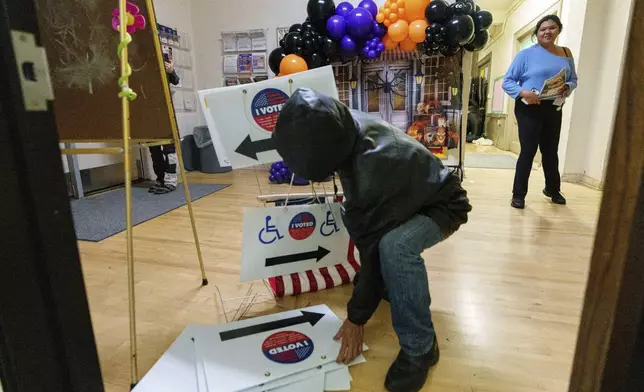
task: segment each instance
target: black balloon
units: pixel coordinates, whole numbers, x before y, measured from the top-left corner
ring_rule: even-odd
[[[302,25],[300,24],[294,24],[289,28],[289,32],[301,32],[302,30]]]
[[[467,51],[474,52],[479,51],[484,48],[487,44],[489,40],[489,34],[487,30],[480,30],[482,31],[477,31],[472,41],[464,46]]]
[[[329,17],[333,16],[336,10],[335,3],[331,0],[309,0],[307,4],[307,14],[314,26],[321,32],[326,31],[326,23]]]
[[[291,54],[295,52],[295,48],[301,46],[302,44],[302,39],[300,33],[296,32],[292,32],[294,33],[288,33],[285,37],[284,39],[285,43],[285,47],[284,47],[286,54]]]
[[[433,24],[432,22],[428,28],[432,33],[437,34],[441,33],[441,29],[443,28],[443,25],[439,23],[435,22]]]
[[[302,31],[312,31],[314,28],[312,22],[308,21],[307,21],[302,24]]]
[[[299,46],[295,47],[292,53],[293,54],[295,54],[301,57],[304,56],[304,51],[303,47]]]
[[[447,40],[450,45],[454,46],[459,45],[463,45],[469,42],[475,32],[474,20],[468,15],[455,15],[446,23],[447,33]]]
[[[337,45],[331,38],[325,37],[323,47],[323,51],[326,55],[330,57],[336,54],[337,52]]]
[[[279,68],[282,60],[286,55],[286,54],[282,48],[275,48],[270,54],[268,59],[268,63],[270,68],[273,73],[278,74],[279,74]]]
[[[438,32],[434,33],[434,39],[436,42],[443,43],[447,41],[448,39],[448,32],[447,27],[440,25]]]
[[[457,54],[460,50],[460,46],[442,45],[441,45],[439,49],[440,53],[444,55],[446,57],[451,57]]]
[[[321,67],[327,64],[327,60],[324,54],[318,53],[313,53],[312,55],[306,58],[307,64],[309,69],[313,69]]]
[[[465,5],[467,13],[466,11],[466,13],[471,15],[472,14],[475,12],[476,5],[474,0],[458,0],[456,1],[462,3]]]
[[[312,39],[313,37],[313,33],[309,30],[304,30],[301,34],[303,40]]]
[[[315,52],[315,44],[313,40],[311,39],[305,39],[304,38],[302,47],[305,55],[309,55]]]
[[[474,16],[474,20],[475,26],[477,31],[489,29],[488,28],[492,25],[493,21],[493,17],[491,13],[487,11],[479,11],[481,12],[477,12]]]
[[[449,7],[450,10],[452,15],[462,15],[469,14],[469,7],[470,6],[465,3],[460,2],[452,3]]]
[[[281,40],[280,38],[279,45],[282,48],[286,47],[285,46],[285,41],[283,37]]]
[[[425,11],[425,15],[427,20],[430,24],[436,22],[440,23],[448,19],[449,15],[450,15],[449,6],[444,0],[432,0],[427,6]]]
[[[475,12],[479,12],[481,11],[481,7],[478,5],[476,5]]]

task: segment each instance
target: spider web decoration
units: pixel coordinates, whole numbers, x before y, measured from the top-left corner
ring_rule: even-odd
[[[407,98],[406,94],[399,92],[401,91],[405,91],[406,87],[406,70],[396,70],[393,72],[393,76],[390,81],[388,77],[389,71],[387,70],[383,79],[379,73],[370,74],[366,81],[365,91],[376,91],[381,90],[389,96],[389,103],[393,111],[394,108],[393,95],[396,95],[400,97]]]

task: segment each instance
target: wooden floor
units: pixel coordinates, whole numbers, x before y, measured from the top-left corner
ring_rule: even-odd
[[[534,171],[526,210],[520,211],[508,207],[513,170],[468,169],[465,184],[474,207],[469,223],[450,239],[424,254],[429,273],[433,315],[441,349],[441,358],[424,390],[436,392],[499,392],[566,391],[567,387],[601,194],[582,186],[563,184],[570,205],[565,207],[552,205],[540,195],[543,184],[542,173]],[[222,310],[215,298],[215,283],[226,298],[246,294],[249,285],[238,283],[243,207],[258,205],[254,197],[259,193],[282,192],[284,188],[267,186],[264,173],[259,174],[260,190],[253,171],[238,171],[223,175],[191,175],[191,180],[197,182],[231,183],[231,187],[194,203],[210,285],[202,289],[187,211],[184,207],[135,227],[136,285],[140,375],[148,370],[188,323],[223,323]],[[80,249],[104,380],[109,392],[128,391],[129,367],[125,237],[123,233],[98,243],[80,242]],[[384,303],[366,329],[367,363],[352,368],[354,391],[381,391],[385,372],[399,349],[391,326],[388,306]],[[312,304],[327,304],[341,317],[345,317],[345,305],[352,288],[344,287],[286,300],[283,306],[302,307]],[[274,304],[269,311],[282,311]]]

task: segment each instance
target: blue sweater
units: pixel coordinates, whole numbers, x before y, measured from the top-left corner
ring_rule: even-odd
[[[519,52],[506,73],[503,85],[504,91],[514,99],[517,99],[522,90],[533,90],[540,91],[544,84],[545,80],[554,76],[564,68],[566,69],[566,82],[570,87],[570,93],[577,87],[577,76],[573,59],[558,56],[554,54],[537,44]]]

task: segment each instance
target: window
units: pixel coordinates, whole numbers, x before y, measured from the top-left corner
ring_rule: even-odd
[[[445,75],[447,65],[446,58],[442,56],[433,56],[425,59],[425,84],[424,101],[427,102],[437,100],[441,102],[449,102],[451,99],[451,90],[449,80]]]
[[[350,99],[351,93],[350,82],[350,64],[345,65],[333,65],[334,74],[339,96],[339,100],[346,105],[350,107]]]
[[[393,110],[398,111],[406,111],[406,102],[408,73],[405,71],[394,71],[394,79],[392,80]]]
[[[366,95],[367,108],[367,112],[380,112],[380,89],[377,88],[379,81],[378,76],[379,72],[371,72],[364,75],[366,82],[364,90]]]

